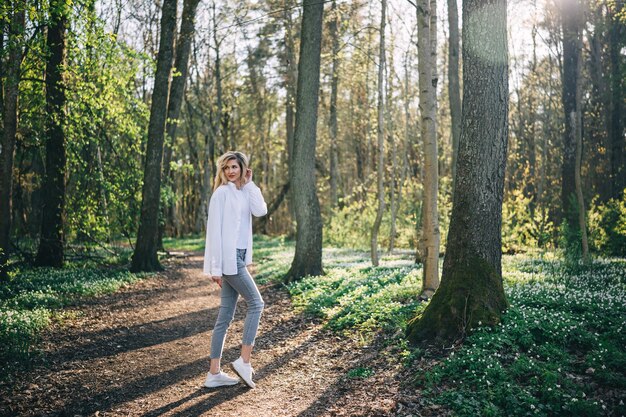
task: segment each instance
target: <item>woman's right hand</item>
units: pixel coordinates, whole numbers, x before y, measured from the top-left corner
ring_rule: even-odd
[[[222,277],[220,276],[211,276],[211,280],[217,284],[221,289],[222,286]]]

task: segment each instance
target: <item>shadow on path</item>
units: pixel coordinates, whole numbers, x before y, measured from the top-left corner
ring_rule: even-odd
[[[90,414],[100,410],[111,410],[123,403],[137,399],[176,384],[184,380],[194,380],[201,384],[204,380],[203,375],[208,371],[209,359],[207,347],[207,356],[192,362],[184,364],[151,376],[129,381],[121,386],[99,392],[86,392],[82,389],[80,398],[75,398],[68,404],[58,411],[61,415]],[[303,331],[307,321],[295,318],[291,320],[278,323],[268,331],[263,332],[257,339],[256,348],[258,352],[268,349],[284,340],[292,338]],[[220,390],[220,395],[213,395],[205,402],[192,406],[190,411],[185,410],[182,414],[174,415],[197,415],[249,390],[242,385],[223,395],[224,391]],[[257,380],[265,378],[275,369],[306,350],[308,345],[315,342],[310,339],[291,353],[279,358],[273,363],[257,371]],[[203,395],[203,389],[208,395],[212,392],[204,388],[195,394],[191,394],[185,399],[178,400],[160,408],[165,412]],[[203,309],[202,322],[202,328],[208,328],[215,317]],[[225,351],[223,357],[236,357],[239,353],[239,348],[232,348]],[[146,343],[140,335],[139,340],[128,343],[139,346]],[[145,364],[148,370],[151,365],[158,367],[158,356],[152,364]],[[169,335],[163,335],[161,339],[174,339]],[[180,359],[184,359],[184,352],[180,352]],[[181,332],[193,331],[188,329],[181,329]],[[84,400],[89,397],[89,401]]]
[[[89,360],[98,358],[109,357],[126,352],[173,341],[179,339],[190,337],[210,330],[212,326],[209,319],[215,317],[219,307],[191,312],[161,320],[154,321],[142,324],[138,324],[128,327],[121,327],[91,332],[80,333],[80,337],[89,341],[81,344],[77,343],[54,352],[48,356],[52,362],[59,362],[69,357],[75,360]]]

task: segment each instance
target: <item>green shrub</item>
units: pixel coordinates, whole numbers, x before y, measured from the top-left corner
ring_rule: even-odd
[[[329,246],[365,250],[369,249],[372,228],[376,216],[378,204],[376,191],[373,185],[368,189],[361,190],[363,197],[344,201],[342,208],[338,208],[329,216],[324,228],[324,234],[325,244]],[[402,199],[397,213],[395,243],[395,248],[415,248],[417,243],[416,225],[421,217],[421,208],[422,192],[421,185],[416,181],[407,181],[402,188]],[[446,181],[442,179],[438,202],[439,222],[439,229],[441,233],[441,251],[445,246],[451,209],[451,200],[446,190],[449,186]],[[390,241],[391,220],[390,207],[390,197],[386,195],[386,208],[379,231],[378,242],[380,248],[388,248]]]
[[[591,248],[605,256],[626,256],[626,188],[621,199],[612,199],[603,204],[599,204],[596,199],[592,200],[588,212],[589,239]]]
[[[532,199],[523,195],[523,190],[514,190],[507,195],[503,203],[502,212],[502,246],[503,252],[511,253],[527,251],[530,248],[537,248],[546,249],[552,247],[551,243],[554,232],[554,224],[549,220],[548,211],[542,208],[537,207],[533,215],[530,209]]]

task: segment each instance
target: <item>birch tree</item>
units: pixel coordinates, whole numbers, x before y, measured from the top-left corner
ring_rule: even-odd
[[[435,20],[431,15],[434,11],[434,3],[429,0],[419,0],[417,4],[418,50],[419,84],[419,104],[421,121],[420,126],[423,145],[424,159],[423,199],[422,208],[422,250],[421,258],[423,262],[423,283],[421,297],[427,299],[431,297],[439,285],[438,263],[440,238],[438,219],[437,197],[438,193],[438,159],[436,117],[436,83],[432,80],[435,73],[435,59],[431,56],[431,52],[436,49],[430,35],[434,33],[432,26]]]

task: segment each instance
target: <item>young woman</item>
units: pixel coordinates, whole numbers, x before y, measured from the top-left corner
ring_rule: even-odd
[[[267,207],[259,188],[252,180],[252,170],[248,168],[248,158],[241,152],[236,151],[224,153],[217,161],[218,172],[215,179],[214,187],[209,206],[203,274],[211,276],[212,281],[221,287],[221,303],[211,339],[210,370],[204,384],[208,388],[236,384],[240,381],[219,370],[226,332],[233,319],[239,294],[243,297],[247,305],[247,313],[244,324],[241,354],[237,360],[231,363],[232,368],[249,387],[255,388],[252,378],[253,370],[250,363],[250,358],[264,305],[261,295],[246,266],[252,263],[252,215],[259,217],[267,214]]]

